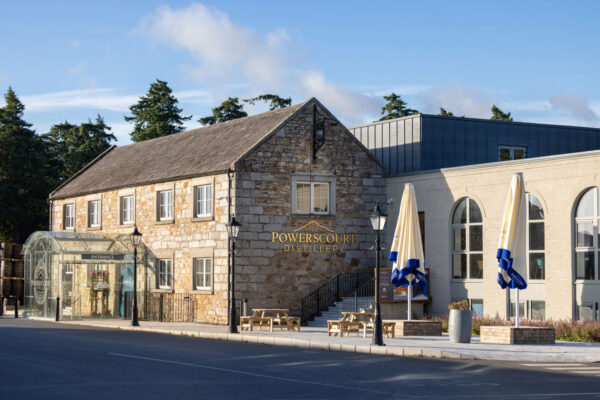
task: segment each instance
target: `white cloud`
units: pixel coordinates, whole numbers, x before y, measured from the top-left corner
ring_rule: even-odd
[[[599,120],[598,114],[592,109],[587,98],[579,95],[562,94],[562,95],[553,96],[550,100],[550,104],[557,110],[561,111],[565,111],[570,114],[581,120],[589,123],[596,122]]]
[[[229,96],[244,98],[264,93],[277,93],[283,96],[292,96],[297,101],[313,96],[319,98],[346,123],[350,124],[366,122],[379,115],[382,99],[359,92],[342,85],[328,82],[324,74],[317,70],[305,67],[307,62],[295,59],[292,54],[297,53],[290,50],[291,41],[286,29],[278,28],[263,35],[249,28],[232,22],[228,15],[215,8],[196,3],[186,8],[175,9],[165,6],[158,8],[153,14],[143,18],[137,28],[138,32],[156,42],[166,44],[174,48],[186,51],[197,61],[197,65],[188,65],[183,67],[195,80],[211,89],[211,93],[217,102]]]
[[[262,35],[248,28],[233,23],[226,14],[217,9],[199,4],[193,4],[187,8],[175,10],[167,6],[159,7],[153,15],[145,17],[139,25],[137,30],[157,42],[164,43],[175,48],[186,50],[198,61],[198,65],[186,67],[187,71],[201,83],[222,89],[226,82],[231,82],[233,77],[241,77],[266,91],[281,89],[285,84],[288,67],[285,46],[289,40],[287,33],[282,28]]]
[[[418,95],[424,106],[422,111],[432,113],[438,113],[440,107],[452,112],[456,115],[477,118],[489,118],[491,114],[490,109],[494,102],[478,88],[464,86],[455,81],[448,84],[450,85],[435,88]],[[499,107],[500,104],[496,103]]]
[[[369,96],[359,92],[353,91],[344,86],[334,84],[327,81],[322,73],[313,71],[305,74],[302,80],[302,88],[307,95],[316,97],[328,107],[331,107],[333,111],[339,113],[338,117],[345,125],[349,125],[367,122],[371,121],[380,111],[384,101],[379,97]]]
[[[129,112],[129,107],[137,102],[142,94],[125,94],[116,89],[108,88],[98,88],[96,89],[91,89],[64,91],[20,96],[21,100],[30,112],[77,108],[99,110],[105,110],[121,112]],[[173,95],[181,101],[188,103],[201,104],[209,104],[209,93],[202,90],[187,90],[189,91],[174,92]]]

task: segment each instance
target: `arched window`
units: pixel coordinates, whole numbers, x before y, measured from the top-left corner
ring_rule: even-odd
[[[463,198],[457,204],[452,219],[452,275],[453,279],[483,279],[483,245],[482,216],[478,205],[471,198]]]
[[[598,240],[598,225],[599,211],[598,203],[599,199],[598,192],[598,188],[594,187],[586,191],[581,197],[577,205],[575,216],[576,232],[576,241],[575,245],[576,261],[576,279],[593,280],[598,279],[598,260],[597,256],[599,247]]]
[[[528,203],[527,212],[527,245],[529,277],[530,280],[545,280],[545,237],[544,214],[542,204],[534,194],[528,193],[527,196]]]

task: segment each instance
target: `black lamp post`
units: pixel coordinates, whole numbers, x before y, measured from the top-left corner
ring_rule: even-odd
[[[231,219],[226,225],[227,231],[231,245],[230,247],[231,251],[230,255],[231,257],[231,293],[230,308],[229,333],[238,333],[237,326],[236,310],[235,291],[235,240],[238,236],[241,224],[238,223],[233,215]]]
[[[139,326],[138,316],[137,293],[137,248],[140,243],[142,235],[138,230],[136,225],[134,227],[134,231],[130,234],[134,248],[134,259],[133,296],[132,317],[131,326]]]
[[[379,203],[377,203],[373,213],[369,216],[374,230],[376,231],[377,235],[375,247],[376,253],[376,262],[375,266],[376,270],[375,285],[375,307],[374,324],[372,345],[383,346],[382,321],[380,307],[380,295],[379,291],[380,267],[379,263],[381,246],[380,233],[383,229],[385,225],[387,214],[381,210]]]

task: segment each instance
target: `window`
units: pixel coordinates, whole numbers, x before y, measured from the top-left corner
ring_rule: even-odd
[[[101,218],[100,213],[100,200],[94,200],[88,202],[88,227],[99,227],[100,225]]]
[[[590,303],[588,304],[582,304],[578,305],[577,309],[578,315],[578,319],[584,321],[595,321],[596,319],[596,314],[595,309],[597,305],[598,304]]]
[[[172,259],[159,259],[158,278],[158,287],[161,289],[170,289],[172,285]]]
[[[576,232],[575,247],[576,279],[593,280],[598,280],[598,253],[599,249],[598,236],[599,207],[598,203],[600,200],[597,186],[586,191],[581,197],[577,205],[575,216],[575,227]]]
[[[211,258],[195,258],[194,261],[194,290],[202,290],[211,289],[211,277],[212,273],[211,266]]]
[[[212,189],[211,185],[203,185],[194,187],[194,217],[206,217],[212,215]]]
[[[135,213],[134,202],[134,196],[124,196],[120,198],[120,216],[121,224],[130,224],[134,223],[135,218],[134,217]]]
[[[64,229],[74,229],[74,211],[75,207],[74,204],[65,204],[63,207],[63,225]]]
[[[529,273],[529,279],[534,280],[545,280],[545,247],[544,212],[540,201],[534,194],[528,193],[527,196],[528,203],[527,212],[527,257]]]
[[[472,315],[478,317],[482,317],[483,315],[483,299],[470,299]]]
[[[162,221],[165,220],[173,220],[173,190],[167,190],[158,192],[158,197],[157,208],[158,219]]]
[[[545,301],[538,301],[532,300],[530,303],[530,319],[541,320],[545,320]]]
[[[483,243],[482,216],[479,208],[475,202],[469,198],[464,198],[457,203],[452,219],[452,277],[455,279],[483,279]]]
[[[296,213],[307,214],[329,214],[329,183],[323,182],[296,182]]]
[[[499,145],[499,161],[503,161],[512,160],[522,159],[526,158],[526,147],[516,146],[511,146]]]

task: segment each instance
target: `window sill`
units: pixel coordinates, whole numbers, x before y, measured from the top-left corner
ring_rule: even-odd
[[[308,214],[292,213],[291,217],[294,218],[318,218],[333,219],[337,216],[334,214]]]
[[[483,278],[474,279],[474,278],[467,279],[453,278],[451,279],[451,283],[483,283]]]
[[[170,220],[161,220],[155,221],[155,225],[163,225],[174,224],[174,220],[172,219]]]
[[[214,291],[211,289],[194,289],[190,292],[193,294],[206,295],[214,295]]]
[[[172,288],[156,288],[152,290],[152,292],[157,293],[172,293]]]
[[[119,226],[133,226],[135,223],[135,221],[132,222],[120,223]]]
[[[86,231],[99,231],[103,228],[100,226],[95,226],[93,227],[88,227],[87,226]]]
[[[194,217],[190,220],[193,222],[203,222],[212,221],[214,220],[214,216],[212,215],[208,215],[210,216],[204,216]]]
[[[585,284],[600,285],[600,280],[576,279],[575,282],[575,284]]]

